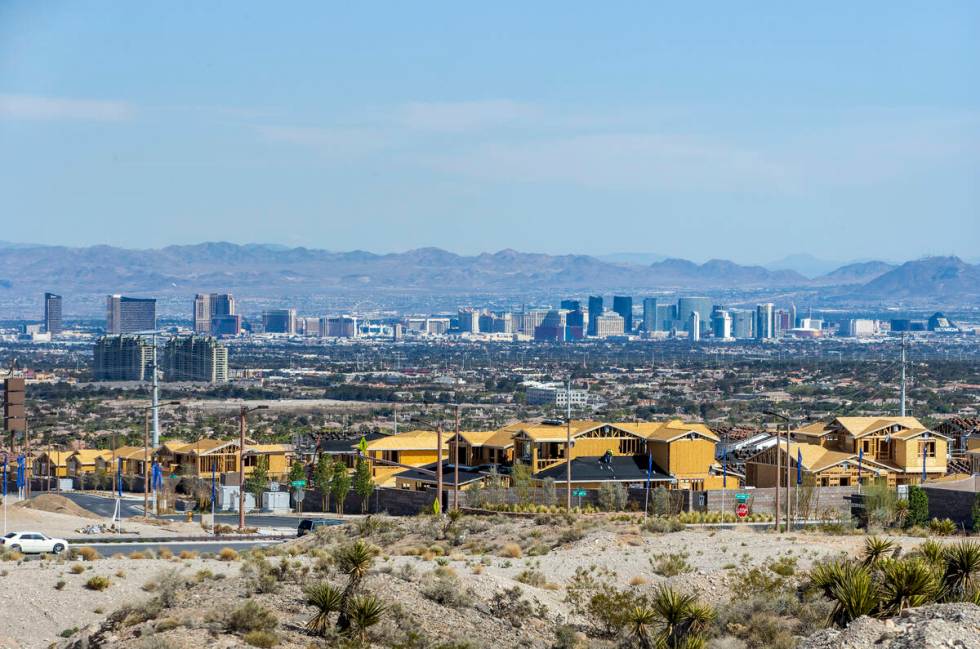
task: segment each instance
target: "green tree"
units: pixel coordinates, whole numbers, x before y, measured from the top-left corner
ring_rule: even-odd
[[[370,497],[374,490],[375,486],[372,478],[370,466],[364,457],[358,456],[356,463],[353,485],[355,491],[361,499],[361,510],[363,514],[367,511]]]
[[[980,493],[975,495],[975,497],[971,512],[973,532],[980,534]]]
[[[345,465],[340,462],[336,462],[333,467],[333,473],[330,484],[330,491],[335,503],[336,510],[339,515],[343,515],[344,511],[344,502],[351,488],[351,478]]]
[[[255,467],[245,482],[245,489],[247,493],[253,494],[257,506],[261,504],[262,494],[267,488],[269,483],[269,477],[268,468],[269,464],[268,457],[264,455],[258,455]]]
[[[297,481],[306,481],[306,472],[305,465],[301,462],[297,460],[291,465],[288,477],[290,483]]]
[[[927,524],[929,517],[929,512],[928,497],[925,491],[920,487],[916,485],[910,485],[908,491],[908,500],[909,506],[906,521],[907,526],[923,525]]]
[[[511,484],[515,492],[516,497],[519,504],[524,505],[529,504],[532,485],[530,468],[526,465],[519,461],[515,461],[512,468],[511,477]]]
[[[322,499],[322,508],[324,512],[328,511],[328,503],[331,487],[331,483],[333,475],[333,461],[330,455],[325,454],[321,454],[314,469],[312,479],[314,487],[320,491]]]

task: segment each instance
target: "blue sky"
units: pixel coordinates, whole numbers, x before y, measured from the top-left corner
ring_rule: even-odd
[[[679,3],[424,3],[80,2],[0,1],[0,216],[3,240],[80,245],[102,243],[138,247],[217,240],[387,251],[434,245],[466,254],[504,248],[549,252],[654,252],[701,261],[715,257],[762,263],[801,251],[836,260],[951,254],[977,259],[980,237],[980,2],[892,3]]]

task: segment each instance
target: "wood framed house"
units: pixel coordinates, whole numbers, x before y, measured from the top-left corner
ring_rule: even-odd
[[[33,458],[32,474],[36,477],[66,477],[69,475],[68,470],[68,460],[73,451],[50,450],[41,452]]]
[[[271,444],[247,444],[243,455],[244,471],[247,478],[253,472],[260,458],[265,458],[267,462],[267,469],[270,480],[285,481],[288,477],[293,455],[293,445],[275,443]],[[237,462],[234,470],[237,471]]]
[[[436,431],[422,430],[413,430],[381,437],[367,443],[366,455],[371,462],[373,479],[378,486],[394,486],[394,475],[406,469],[426,465],[449,457],[449,443],[450,433],[443,433],[441,451],[438,447],[438,435]]]
[[[704,424],[686,423],[676,419],[663,422],[621,423],[616,425],[646,438],[655,466],[676,480],[675,488],[698,490],[721,489],[726,482],[730,489],[739,486],[740,476],[736,473],[729,472],[726,481],[722,467],[716,460],[716,449],[720,438]]]
[[[68,475],[77,477],[94,473],[97,468],[96,460],[100,458],[111,458],[112,453],[111,450],[101,449],[80,449],[71,453],[67,460]]]
[[[521,424],[513,424],[494,431],[460,431],[459,454],[457,460],[461,466],[472,467],[507,466],[512,465],[514,454],[514,436],[520,428]],[[450,437],[450,453],[455,439],[455,432]]]
[[[873,463],[886,468],[892,475],[888,482],[901,485],[922,483],[924,473],[927,479],[941,477],[947,473],[947,462],[949,447],[949,437],[926,429],[915,417],[839,417],[828,423],[815,423],[793,431],[791,437],[798,442],[816,445],[833,451],[855,455],[854,461],[860,454],[863,463]]]
[[[790,484],[796,484],[798,460],[802,459],[802,472],[805,483],[821,486],[851,486],[871,483],[884,477],[890,486],[894,486],[895,474],[887,467],[864,457],[859,463],[857,454],[834,450],[817,444],[789,442]],[[787,485],[786,465],[787,456],[785,443],[767,448],[746,461],[746,483],[750,486],[763,488]]]

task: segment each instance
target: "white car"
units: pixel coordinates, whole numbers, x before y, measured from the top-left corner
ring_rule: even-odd
[[[67,541],[63,539],[52,538],[40,532],[11,532],[0,538],[0,543],[6,548],[23,553],[37,553],[60,554],[68,549],[69,545]]]

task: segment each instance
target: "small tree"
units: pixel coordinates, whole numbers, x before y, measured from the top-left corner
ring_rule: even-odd
[[[306,472],[305,465],[301,462],[297,460],[291,466],[288,476],[290,483],[297,481],[302,481],[306,479]]]
[[[342,463],[338,462],[333,465],[333,473],[330,485],[330,491],[335,503],[336,510],[339,515],[343,515],[344,511],[344,502],[351,488],[351,479],[346,466]]]
[[[328,502],[331,489],[331,485],[333,474],[333,461],[330,455],[325,454],[321,454],[314,469],[312,478],[314,486],[320,491],[322,500],[322,508],[324,512],[328,511]]]
[[[929,521],[929,512],[928,497],[925,491],[919,486],[913,485],[908,488],[908,500],[909,506],[906,521],[906,526],[924,525]]]
[[[980,493],[975,495],[975,497],[971,512],[972,520],[972,529],[974,533],[980,534]]]
[[[361,499],[361,510],[363,514],[367,511],[370,497],[374,490],[375,486],[372,478],[370,466],[364,457],[359,456],[356,462],[355,473],[353,482],[354,490]]]
[[[554,478],[548,477],[542,483],[542,500],[544,505],[551,506],[556,503],[556,491]]]
[[[261,502],[262,494],[268,487],[269,481],[268,466],[269,464],[268,457],[264,455],[257,456],[256,464],[252,472],[245,482],[245,492],[253,494],[257,507]]]
[[[512,468],[511,477],[511,484],[514,490],[518,503],[522,505],[528,504],[530,500],[531,486],[531,472],[529,467],[519,461],[515,461]]]

